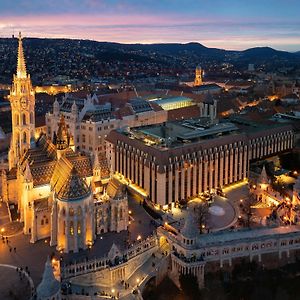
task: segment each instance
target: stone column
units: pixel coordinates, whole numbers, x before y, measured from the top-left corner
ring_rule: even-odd
[[[229,152],[230,151],[226,150],[225,155],[225,167],[224,165],[225,171],[225,185],[229,184],[228,183],[229,166],[228,164],[229,156]]]
[[[57,220],[57,213],[58,215],[57,208],[57,202],[54,198],[52,203],[51,218],[51,231],[50,246],[53,246],[57,244],[57,231],[58,227]]]
[[[233,157],[234,153],[233,149],[230,149],[230,156],[229,171],[229,183],[232,183],[233,181]]]
[[[235,149],[234,150],[234,154],[233,152],[234,158],[234,181],[236,182],[238,179],[238,168],[239,156],[238,158],[239,154],[239,149],[237,148]]]
[[[184,191],[185,185],[185,172],[184,163],[182,163],[181,165],[180,163],[181,173],[180,183],[179,185],[181,189],[180,196],[180,200],[183,199],[185,199]]]
[[[203,174],[204,178],[204,184],[203,191],[207,191],[208,189],[207,182],[208,166],[208,162],[207,158],[205,158],[204,165],[204,170]]]
[[[214,188],[217,188],[219,185],[219,180],[218,182],[219,176],[219,156],[217,152],[215,155],[215,164],[214,171],[215,169],[214,174],[215,174],[214,183]]]
[[[192,167],[188,166],[187,171],[187,197],[190,197],[191,195],[191,179],[192,181],[191,172],[191,168]]]
[[[65,241],[65,245],[64,252],[67,253],[69,252],[69,233],[70,229],[69,231],[70,222],[68,217],[65,217],[65,237],[64,235]]]
[[[197,193],[197,168],[198,164],[197,160],[194,160],[192,169],[193,173],[193,185],[192,196],[195,196]]]
[[[224,166],[224,154],[225,153],[221,152],[220,157],[220,164],[219,171],[220,169],[219,178],[219,186],[222,187],[223,187],[224,184],[223,183]]]

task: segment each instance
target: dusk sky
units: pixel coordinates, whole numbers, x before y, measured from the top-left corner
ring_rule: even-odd
[[[209,47],[215,47],[229,49],[243,49],[258,46],[269,46],[279,49],[291,51],[300,51],[300,0],[168,0],[125,0],[121,1],[113,0],[0,0],[0,37],[7,37],[21,30],[25,36],[40,37],[58,37],[92,39],[99,41],[111,41],[129,43],[179,42],[184,43],[192,41],[201,43]]]

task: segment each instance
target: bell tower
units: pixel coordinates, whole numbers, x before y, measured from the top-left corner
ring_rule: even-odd
[[[19,33],[18,42],[18,48],[17,71],[14,75],[9,100],[10,100],[12,117],[12,134],[9,155],[9,167],[10,169],[17,166],[19,160],[26,150],[30,148],[34,140],[35,128],[35,95],[29,74],[27,74],[23,49],[21,32]]]
[[[198,65],[196,68],[195,73],[194,85],[195,87],[200,86],[203,84],[203,72],[204,74],[202,67]]]

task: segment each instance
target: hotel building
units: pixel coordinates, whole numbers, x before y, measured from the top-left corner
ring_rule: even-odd
[[[184,201],[203,192],[209,192],[215,189],[243,180],[248,177],[249,164],[252,160],[261,159],[292,149],[294,144],[294,135],[291,126],[275,124],[267,125],[260,125],[236,118],[230,122],[213,123],[207,118],[202,118],[175,122],[169,122],[158,125],[147,126],[125,130],[114,130],[107,136],[107,156],[109,164],[113,172],[124,176],[130,184],[137,186],[143,190],[153,203],[163,207],[177,202]]]

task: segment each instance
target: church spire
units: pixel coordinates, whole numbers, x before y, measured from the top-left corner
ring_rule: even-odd
[[[18,48],[18,52],[17,69],[17,78],[26,78],[27,76],[25,60],[24,55],[23,49],[22,40],[21,32],[19,32],[18,43],[19,43]]]

